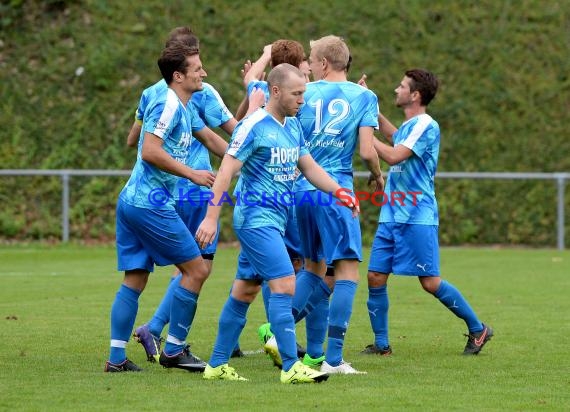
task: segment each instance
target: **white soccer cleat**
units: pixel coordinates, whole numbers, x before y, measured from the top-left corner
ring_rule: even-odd
[[[352,367],[351,364],[346,362],[343,359],[338,366],[332,366],[325,361],[323,363],[320,370],[329,374],[368,374],[364,371],[359,371]]]
[[[277,344],[277,342],[275,336],[271,336],[264,345],[263,347],[264,351],[268,354],[271,359],[276,367],[281,368],[282,366],[282,361]]]

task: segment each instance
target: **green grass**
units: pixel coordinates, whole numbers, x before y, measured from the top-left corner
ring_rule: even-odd
[[[127,348],[130,359],[146,368],[143,374],[106,374],[102,372],[108,352],[110,306],[122,277],[115,269],[115,253],[113,247],[55,246],[1,246],[0,307],[2,342],[0,353],[0,410],[219,410],[276,411],[319,410],[323,411],[418,410],[569,410],[570,364],[568,360],[568,338],[570,330],[570,253],[548,250],[442,249],[442,269],[446,278],[462,290],[482,319],[495,327],[496,336],[478,357],[462,357],[465,326],[432,297],[422,291],[415,279],[393,277],[390,281],[390,333],[394,354],[391,358],[377,358],[358,354],[372,339],[366,307],[365,262],[361,265],[362,277],[346,342],[345,357],[359,369],[369,371],[365,376],[334,376],[322,385],[290,386],[280,384],[278,372],[260,352],[231,362],[250,382],[204,382],[200,375],[166,369],[146,363],[142,347],[131,340]],[[217,329],[217,318],[229,290],[235,269],[236,250],[228,247],[217,254],[212,275],[204,287],[189,341],[198,355],[208,360]],[[161,268],[153,275],[140,301],[137,324],[148,321],[168,282],[171,268]],[[242,349],[255,351],[259,348],[255,328],[265,319],[260,297],[251,307],[247,324],[241,338]],[[299,324],[298,337],[303,342],[305,328]]]

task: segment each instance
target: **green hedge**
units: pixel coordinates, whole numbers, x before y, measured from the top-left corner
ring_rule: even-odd
[[[203,63],[209,75],[207,81],[216,86],[230,107],[235,110],[243,93],[239,71],[245,59],[256,59],[265,44],[279,38],[296,38],[309,50],[308,40],[332,33],[345,37],[355,59],[351,75],[353,81],[366,71],[369,86],[379,95],[382,111],[397,124],[403,119],[400,111],[393,106],[393,90],[406,69],[416,66],[427,67],[440,77],[442,87],[430,110],[442,128],[440,171],[508,171],[549,172],[570,170],[570,140],[566,129],[570,90],[570,2],[536,0],[506,1],[387,1],[372,3],[361,0],[348,2],[319,0],[310,2],[252,0],[245,4],[216,0],[184,2],[145,1],[133,7],[130,3],[99,0],[50,1],[11,0],[0,5],[0,160],[3,168],[65,168],[130,169],[136,155],[124,144],[141,91],[160,77],[155,63],[170,28],[189,24],[201,37]],[[438,180],[442,240],[444,244],[486,244],[492,243],[555,246],[555,184],[550,182]],[[11,240],[59,238],[60,195],[58,178],[1,177],[0,197],[4,205],[0,213],[0,238]],[[77,239],[109,239],[113,237],[115,198],[125,180],[118,178],[72,178],[71,237]],[[365,209],[363,219],[367,236],[373,235],[377,211]],[[233,237],[226,213],[223,236],[226,241]]]

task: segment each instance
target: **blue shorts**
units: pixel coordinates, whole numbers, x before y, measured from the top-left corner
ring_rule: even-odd
[[[368,271],[389,274],[416,276],[440,276],[439,258],[438,226],[434,225],[406,224],[396,223],[380,223],[377,230],[372,246]]]
[[[200,256],[200,251],[192,235],[175,210],[161,210],[140,208],[132,206],[119,199],[116,211],[116,241],[118,264],[118,271],[142,269],[152,272],[155,264],[161,266],[186,262]]]
[[[288,219],[286,229],[285,228],[284,240],[290,260],[302,259],[301,240],[300,242],[299,232],[295,210],[295,207],[291,206],[288,213]]]
[[[296,198],[301,198],[304,202],[299,202],[296,206],[297,221],[298,227],[303,229],[299,231],[303,256],[317,262],[325,257],[327,265],[331,265],[334,261],[342,259],[357,259],[362,262],[362,243],[359,219],[352,216],[352,210],[342,205],[338,205],[335,198],[330,204],[325,204],[319,197],[319,191],[300,192],[296,194]]]
[[[206,199],[189,201],[183,199],[179,201],[176,201],[175,206],[176,211],[186,225],[192,235],[195,235],[199,226],[204,218],[206,214],[208,206],[208,200]],[[203,256],[208,255],[215,255],[219,238],[220,226],[218,221],[218,229],[215,237],[211,245],[209,245],[202,249],[200,251]]]
[[[241,245],[241,251],[238,260],[238,266],[236,276],[237,279],[258,281],[275,279],[295,274],[294,270],[281,234],[277,228],[273,227],[263,227],[265,228],[242,229],[234,229]]]

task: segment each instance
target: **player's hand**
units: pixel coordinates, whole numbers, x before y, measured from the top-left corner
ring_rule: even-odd
[[[357,84],[368,89],[368,87],[366,82],[367,76],[366,74],[362,74],[361,78],[358,80]]]
[[[242,69],[241,68],[241,73],[242,81],[244,82],[244,86],[247,87],[247,84],[245,84],[245,77],[247,73],[248,73],[252,66],[252,62],[249,59],[245,61],[245,62]]]
[[[251,113],[261,107],[265,106],[266,103],[265,98],[265,94],[262,89],[258,88],[253,88],[252,92],[249,97],[249,100],[248,113]]]
[[[214,219],[209,219],[207,216],[201,223],[196,232],[195,238],[199,246],[203,249],[212,244],[215,238],[217,231],[217,221]]]
[[[377,192],[381,192],[383,191],[385,186],[385,182],[384,178],[382,174],[380,176],[376,177],[371,173],[369,176],[367,184],[369,189],[371,193]]]
[[[210,188],[211,188],[215,180],[215,174],[207,170],[193,170],[193,174],[189,178],[192,182],[200,186],[204,186]]]
[[[360,212],[359,202],[357,198],[347,193],[346,193],[339,199],[342,204],[351,209],[352,209],[352,215],[353,217],[357,217]]]

